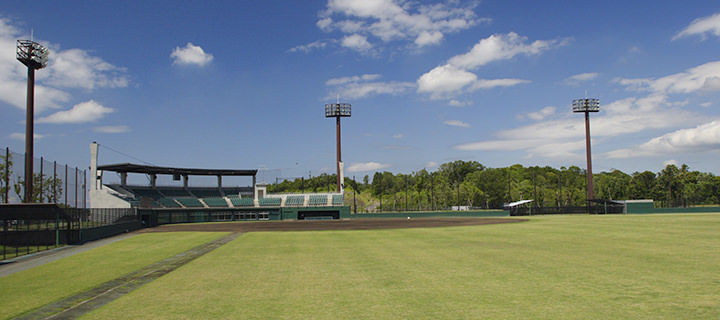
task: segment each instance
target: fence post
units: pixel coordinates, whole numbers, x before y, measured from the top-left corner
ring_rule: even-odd
[[[55,203],[59,202],[57,200],[57,175],[56,161],[54,161],[53,164],[53,202]]]
[[[74,205],[77,209],[78,207],[78,169],[79,168],[75,167],[75,181],[74,179],[75,185],[75,200]]]
[[[44,167],[43,162],[43,157],[41,157],[40,160],[40,181],[39,202],[42,203],[43,203],[43,169]]]
[[[68,204],[67,194],[68,192],[68,166],[66,163],[65,168],[65,177],[64,182],[65,180],[64,198],[64,204],[69,207]]]
[[[5,168],[5,203],[9,203],[9,180],[10,182],[9,175],[9,149],[10,148],[6,147]]]
[[[83,207],[84,209],[87,208],[87,198],[86,200],[87,192],[88,192],[86,183],[87,177],[87,175],[86,170],[83,170],[83,180],[84,178],[83,185]]]

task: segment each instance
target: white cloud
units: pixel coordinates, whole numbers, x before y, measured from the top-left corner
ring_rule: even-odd
[[[460,120],[449,120],[442,122],[447,125],[459,127],[469,128],[470,126],[469,124],[464,122]]]
[[[713,34],[716,36],[720,36],[720,13],[713,14],[715,15],[696,19],[689,24],[686,28],[681,31],[672,38],[673,40],[694,35],[699,35],[703,41],[707,38],[707,34]]]
[[[467,86],[473,83],[477,80],[477,76],[473,73],[456,67],[451,65],[441,65],[424,74],[417,80],[418,86],[418,92],[429,92],[436,98],[448,93],[458,92]]]
[[[131,131],[131,130],[128,126],[124,125],[120,125],[118,126],[102,126],[94,127],[93,130],[94,132],[103,133],[126,133]]]
[[[93,100],[92,100],[75,105],[71,110],[59,111],[46,117],[41,118],[36,121],[39,123],[54,123],[58,124],[63,123],[77,123],[94,122],[104,117],[106,114],[114,112],[114,109],[103,106]]]
[[[115,66],[98,57],[91,55],[87,51],[75,48],[61,50],[60,45],[36,40],[50,49],[48,66],[36,72],[35,97],[35,114],[40,114],[50,109],[60,109],[72,98],[71,94],[65,90],[79,88],[91,90],[100,87],[126,87],[129,83],[125,68]],[[5,52],[0,57],[0,100],[23,110],[26,108],[26,96],[27,68],[15,59],[16,40],[29,37],[12,25],[10,20],[0,17],[0,52]]]
[[[562,45],[567,41],[553,40],[538,40],[528,44],[526,38],[512,32],[507,34],[497,34],[481,40],[468,52],[450,58],[446,64],[438,66],[419,77],[417,81],[418,87],[418,92],[426,92],[431,94],[431,99],[452,98],[465,90],[470,91],[481,89],[489,89],[497,87],[505,87],[528,83],[531,81],[520,79],[478,79],[477,75],[470,71],[494,61],[507,60],[519,55],[533,55],[538,54],[555,46]]]
[[[473,11],[475,3],[466,4],[453,1],[435,4],[419,4],[415,2],[386,0],[367,0],[363,1],[347,0],[328,0],[327,9],[321,12],[316,26],[326,32],[339,31],[347,35],[352,34],[361,34],[374,37],[385,43],[393,41],[413,42],[419,47],[440,43],[444,34],[456,32],[467,29],[481,22],[490,20],[477,18]]]
[[[581,158],[584,147],[584,119],[570,113],[557,113],[547,108],[538,112],[537,117],[542,117],[542,121],[512,129],[502,130],[495,133],[495,139],[459,144],[453,147],[458,150],[473,151],[525,151],[530,158],[536,156],[563,159]],[[667,96],[663,94],[653,94],[643,98],[628,98],[612,102],[602,107],[602,112],[594,116],[592,120],[593,139],[601,139],[609,137],[616,137],[640,132],[650,129],[661,129],[689,125],[701,121],[705,117],[673,106],[667,102]]]
[[[720,121],[713,121],[698,126],[694,128],[677,130],[652,139],[640,145],[630,148],[617,150],[607,153],[607,157],[612,158],[624,158],[645,156],[664,155],[680,153],[688,153],[703,152],[713,150],[720,150]]]
[[[544,108],[537,112],[531,112],[527,114],[526,113],[526,117],[532,120],[536,121],[540,121],[550,116],[554,115],[556,111],[556,107],[552,106],[549,106]]]
[[[360,76],[353,76],[336,78],[330,79],[326,81],[326,85],[331,86],[340,85],[353,82],[368,81],[376,80],[382,77],[381,75],[377,74],[364,74]]]
[[[567,85],[579,85],[580,82],[589,81],[596,79],[599,75],[599,73],[580,73],[582,74],[577,74],[569,77],[564,80],[563,83]]]
[[[114,66],[98,57],[91,56],[88,52],[80,49],[71,49],[52,53],[46,74],[45,82],[56,87],[77,88],[92,89],[96,87],[106,87],[110,88],[121,87],[127,87],[129,82],[125,75],[126,69]]]
[[[431,93],[431,99],[439,99],[453,97],[464,90],[471,91],[479,89],[490,89],[498,87],[506,87],[529,83],[530,81],[522,79],[478,79],[475,74],[464,69],[461,69],[451,65],[448,64],[439,66],[424,74],[417,80],[418,88],[417,92],[427,92]]]
[[[415,88],[415,84],[407,82],[372,82],[370,83],[351,83],[341,87],[338,93],[341,96],[348,99],[357,99],[370,97],[372,96],[384,94],[397,95],[403,94]],[[327,97],[330,98],[335,97],[332,95]]]
[[[327,42],[325,41],[319,40],[307,44],[301,45],[299,45],[288,50],[288,52],[299,52],[308,53],[314,50],[321,49],[325,48],[327,46]]]
[[[404,137],[404,135],[402,134],[394,134],[392,137],[395,139],[399,139]]]
[[[426,166],[424,167],[429,168],[435,168],[439,166],[440,165],[436,162],[434,161],[430,161],[424,165]]]
[[[690,93],[698,91],[720,91],[720,61],[714,61],[687,70],[687,71],[663,77],[658,79],[650,78],[639,78],[633,79],[617,78],[613,80],[622,85],[626,86],[628,90],[641,91],[670,92],[668,93]]]
[[[207,64],[213,60],[213,55],[204,51],[200,46],[196,46],[189,41],[184,48],[176,47],[171,54],[170,57],[173,58],[173,64],[186,65],[192,65],[203,66]]]
[[[376,74],[366,74],[359,76],[354,76],[335,78],[326,81],[326,85],[336,87],[331,94],[329,94],[325,99],[332,99],[337,94],[347,99],[360,99],[383,94],[398,95],[403,94],[415,88],[415,84],[408,82],[384,82],[380,81],[372,82],[374,80],[380,79],[382,75]]]
[[[468,105],[472,103],[469,101],[461,101],[453,99],[452,99],[447,103],[451,106],[456,107],[463,107]]]
[[[387,168],[391,166],[390,164],[383,164],[376,162],[368,162],[364,163],[355,163],[349,166],[347,170],[349,172],[361,172],[374,171]]]
[[[373,46],[367,41],[367,37],[359,34],[353,34],[343,38],[341,41],[342,46],[356,51],[365,53],[370,51]]]
[[[472,85],[471,89],[490,89],[498,87],[508,87],[517,85],[530,83],[532,81],[521,79],[479,79]]]
[[[679,162],[673,159],[670,159],[663,162],[663,167],[667,167],[669,165],[680,166]]]
[[[438,31],[434,31],[430,32],[426,31],[422,31],[417,37],[414,42],[419,47],[430,45],[435,45],[440,43],[443,38],[442,32]]]
[[[487,38],[481,40],[467,53],[453,57],[447,63],[460,68],[471,69],[471,70],[494,61],[511,59],[517,55],[535,55],[549,49],[560,42],[557,40],[538,40],[526,45],[527,37],[520,36],[513,32],[506,34],[494,34]]]
[[[26,134],[24,133],[11,133],[10,136],[11,139],[19,140],[23,140],[24,141],[26,137]],[[33,133],[33,139],[36,140],[42,139],[43,138],[47,136],[45,135]]]

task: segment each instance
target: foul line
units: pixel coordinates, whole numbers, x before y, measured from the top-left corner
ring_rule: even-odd
[[[231,241],[240,236],[242,233],[234,233],[206,243],[126,275],[104,283],[97,286],[64,299],[53,302],[13,319],[74,319],[86,313],[99,308],[146,284]]]

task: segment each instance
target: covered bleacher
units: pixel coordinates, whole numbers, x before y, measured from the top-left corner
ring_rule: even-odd
[[[93,181],[95,188],[95,194],[102,193],[109,194],[129,204],[130,207],[147,208],[220,208],[233,206],[231,199],[250,198],[250,206],[254,205],[253,199],[257,170],[211,169],[177,168],[124,163],[97,166]],[[189,181],[191,176],[217,176],[217,187],[206,187],[190,186]],[[232,186],[222,186],[223,177],[250,177],[252,181],[251,185],[246,187]],[[138,185],[128,184],[128,174],[140,174],[148,176],[149,185]],[[103,172],[114,172],[120,176],[120,183],[106,185],[102,183]],[[182,180],[182,185],[175,185],[171,186],[158,184],[158,176],[170,176],[174,182]],[[97,200],[100,206],[108,207],[110,205]],[[108,196],[100,196],[95,199],[108,200]],[[248,205],[247,200],[243,200],[243,205]],[[101,190],[105,188],[112,191]],[[109,202],[113,202],[111,198]]]
[[[104,198],[112,197],[121,201],[121,206],[150,209],[206,209],[239,208],[298,207],[296,208],[343,206],[343,195],[331,193],[309,194],[267,194],[264,183],[256,184],[257,170],[198,169],[163,167],[125,163],[119,164],[97,166],[95,186],[97,187],[94,194],[105,193]],[[224,176],[243,176],[252,178],[252,186],[243,187],[233,186],[223,186],[222,181]],[[217,176],[217,186],[191,186],[189,182],[191,176]],[[127,183],[128,174],[142,174],[148,177],[149,185],[136,185]],[[116,172],[120,177],[120,183],[106,184],[102,183],[103,172]],[[158,176],[171,176],[176,185],[163,185],[163,182],[158,183]],[[169,177],[165,177],[164,183],[168,184]]]

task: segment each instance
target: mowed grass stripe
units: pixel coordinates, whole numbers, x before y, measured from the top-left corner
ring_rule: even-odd
[[[226,233],[202,233],[180,232],[178,233],[159,233],[141,234],[44,265],[0,278],[0,318],[4,319],[16,316],[52,302],[72,295],[134,271],[207,242],[226,235]]]
[[[530,222],[516,224],[426,229],[308,232],[277,232],[249,233],[136,291],[89,314],[89,318],[153,318],[336,319],[340,318],[365,319],[393,318],[435,319],[503,318],[564,319],[635,319],[639,318],[698,319],[718,319],[720,313],[720,214],[694,214],[690,215],[642,215],[533,217]]]

